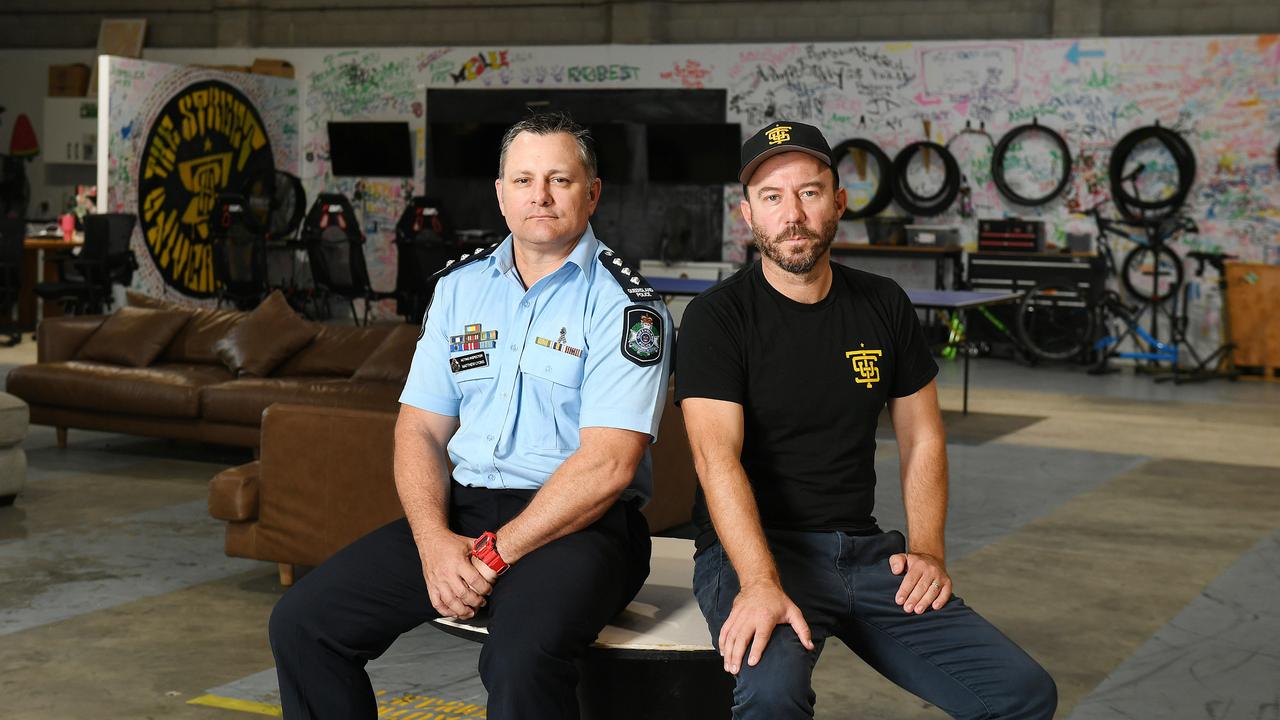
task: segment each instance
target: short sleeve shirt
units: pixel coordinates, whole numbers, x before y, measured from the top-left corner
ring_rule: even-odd
[[[579,432],[583,427],[610,427],[645,433],[655,442],[667,391],[673,338],[669,313],[660,299],[638,301],[623,288],[622,277],[604,266],[618,256],[599,241],[589,227],[561,267],[525,290],[515,267],[510,236],[477,259],[465,259],[439,279],[400,402],[438,414],[459,417],[459,427],[448,447],[456,481],[467,486],[497,489],[538,489],[580,445]],[[651,495],[650,461],[647,453],[623,499]]]
[[[911,395],[927,385],[938,372],[915,312],[904,291],[889,279],[833,263],[832,287],[824,299],[814,304],[797,303],[771,287],[758,261],[694,299],[683,312],[676,375],[676,401],[692,397],[724,400],[744,406],[744,443],[741,457],[765,528],[791,530],[839,530],[857,533],[874,532],[875,436],[879,414],[890,398]],[[693,517],[700,531],[699,548],[715,538],[700,488]]]

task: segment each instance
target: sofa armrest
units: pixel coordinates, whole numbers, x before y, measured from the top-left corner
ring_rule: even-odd
[[[99,328],[106,319],[105,314],[95,316],[63,316],[44,319],[40,321],[37,331],[37,361],[41,363],[56,362],[71,360],[94,332]]]
[[[208,504],[210,515],[219,520],[237,522],[257,519],[258,507],[258,482],[260,470],[260,461],[254,461],[249,463],[222,471],[211,480]]]
[[[283,404],[273,404],[264,412],[262,424],[257,541],[265,560],[302,565],[317,565],[342,547],[404,514],[394,483],[393,463],[395,412]]]

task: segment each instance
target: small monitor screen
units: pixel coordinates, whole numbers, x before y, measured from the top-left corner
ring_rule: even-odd
[[[651,182],[701,184],[735,183],[740,159],[741,139],[739,124],[660,124],[646,126],[648,177]]]
[[[499,124],[468,122],[464,123],[433,123],[428,126],[428,159],[433,175],[438,178],[482,178],[493,179],[498,176],[498,162],[502,138],[506,130],[506,126]]]
[[[332,175],[339,176],[382,177],[413,177],[413,167],[409,123],[405,122],[328,122],[330,159]]]

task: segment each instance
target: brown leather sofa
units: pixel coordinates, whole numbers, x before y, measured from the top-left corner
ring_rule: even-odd
[[[50,318],[41,323],[38,334],[38,363],[17,367],[7,375],[7,391],[29,403],[32,423],[57,427],[59,445],[65,445],[67,427],[258,447],[263,410],[275,402],[394,411],[411,361],[418,328],[403,324],[364,327],[325,325],[303,321],[277,294],[251,312],[196,309],[143,299],[147,307],[126,306],[113,315]]]
[[[315,566],[360,536],[403,515],[393,479],[393,447],[394,413],[355,408],[325,408],[278,404],[268,408],[263,418],[260,460],[223,471],[212,479],[209,496],[210,515],[226,522],[225,554],[280,563],[282,584],[291,584],[295,566]],[[658,441],[651,449],[655,495],[643,511],[654,534],[689,522],[696,480],[681,411],[668,399],[660,427]]]

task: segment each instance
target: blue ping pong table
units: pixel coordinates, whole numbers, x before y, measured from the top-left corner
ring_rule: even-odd
[[[917,309],[960,312],[961,322],[967,326],[967,311],[981,307],[1018,301],[1024,294],[1016,292],[990,292],[950,290],[905,289],[909,299]],[[665,295],[696,295],[714,285],[716,281],[682,278],[646,277],[656,292]],[[970,353],[964,352],[964,373],[962,401],[962,414],[967,415],[968,405],[969,371]]]

